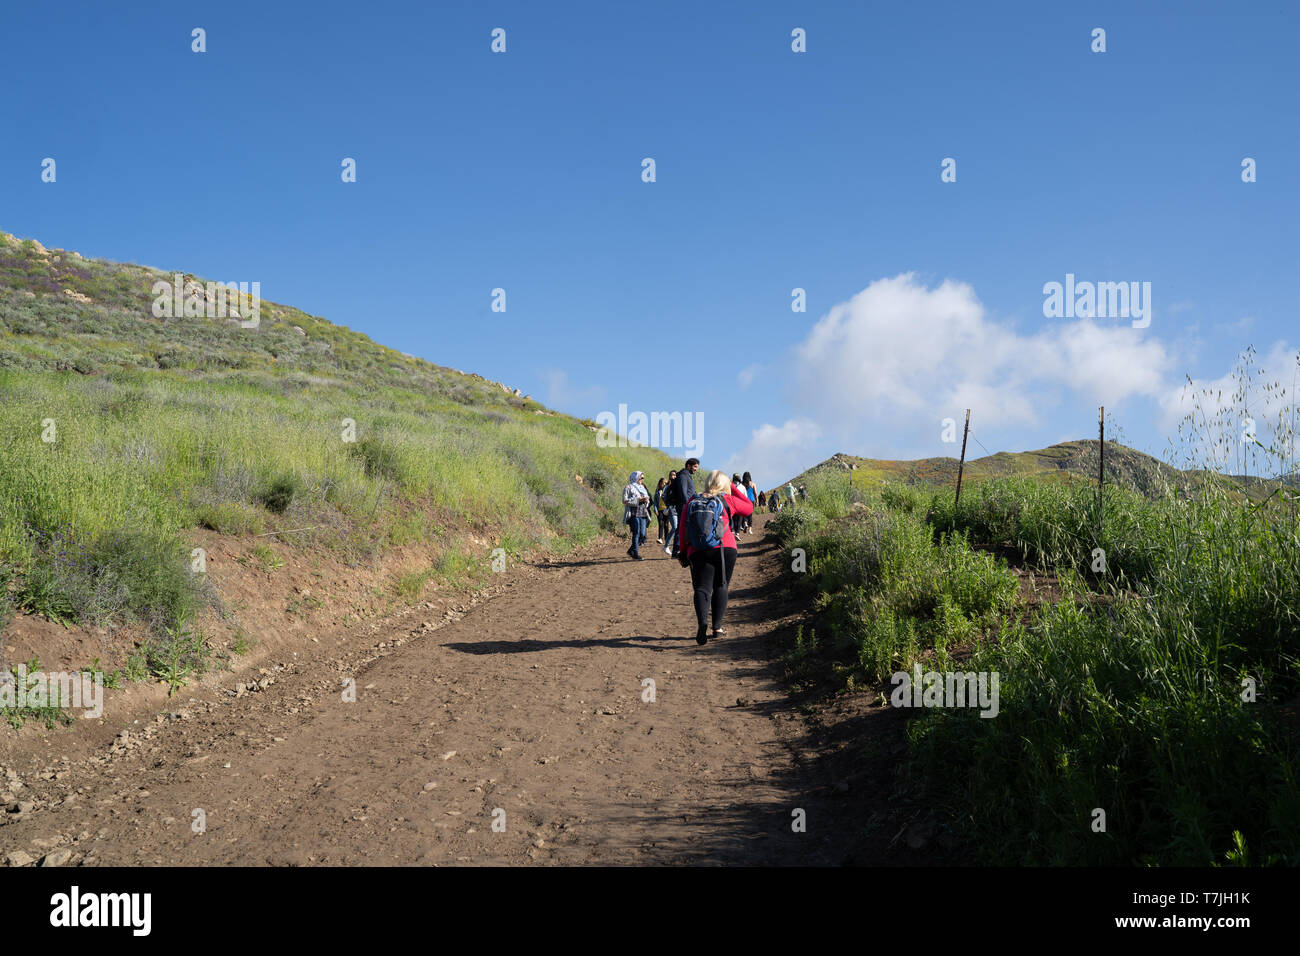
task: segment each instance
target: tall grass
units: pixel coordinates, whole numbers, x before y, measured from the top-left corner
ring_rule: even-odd
[[[1074,584],[1067,600],[1048,607],[1026,625],[1009,623],[998,643],[981,647],[962,669],[1001,673],[1000,712],[988,720],[964,710],[928,710],[910,724],[912,781],[918,796],[949,812],[988,861],[999,863],[1205,865],[1228,861],[1242,844],[1257,862],[1300,862],[1300,797],[1294,739],[1279,721],[1275,706],[1290,680],[1243,647],[1231,662],[1175,604],[1130,600],[1093,608]],[[1271,690],[1253,704],[1243,701],[1243,677],[1250,676]],[[1094,830],[1097,810],[1105,813],[1105,832]]]
[[[1131,490],[1114,486],[1106,487],[1100,500],[1095,485],[1081,479],[1060,483],[1022,477],[991,479],[967,490],[958,506],[952,493],[933,493],[925,510],[926,519],[939,531],[963,530],[982,546],[1012,549],[1025,561],[1043,568],[1070,567],[1086,573],[1103,557],[1105,570],[1116,581],[1126,585],[1150,578],[1163,546],[1163,518],[1173,503],[1147,498]]]
[[[880,506],[858,508],[830,521],[811,508],[794,508],[777,516],[770,527],[786,547],[804,551],[808,575],[797,580],[816,594],[816,606],[830,632],[841,675],[846,682],[883,680],[895,670],[909,667],[925,650],[939,650],[976,640],[995,613],[1009,611],[1016,600],[1017,582],[999,558],[973,550],[964,536],[956,533],[934,540],[930,529],[917,516],[892,512]]]
[[[125,369],[94,377],[0,369],[0,557],[22,606],[58,620],[91,622],[137,617],[165,627],[197,609],[206,597],[188,570],[188,530],[202,525],[226,534],[291,529],[285,540],[297,546],[330,549],[348,560],[363,560],[390,546],[438,538],[449,523],[528,547],[571,548],[616,525],[621,513],[618,491],[630,470],[666,473],[667,457],[649,448],[597,448],[593,433],[570,419],[508,406],[475,406],[405,388],[369,386],[340,379],[281,387],[285,381]]]
[[[946,666],[945,648],[960,639],[974,650],[960,669],[1000,673],[1000,709],[992,719],[966,709],[924,709],[908,722],[911,747],[904,789],[944,813],[985,860],[1002,863],[1199,865],[1233,863],[1300,863],[1300,755],[1287,713],[1300,694],[1300,532],[1291,490],[1279,483],[1262,502],[1254,488],[1207,471],[1195,479],[1145,495],[1112,485],[1101,499],[1091,483],[1008,477],[966,489],[958,507],[952,493],[886,485],[857,505],[847,483],[826,482],[804,510],[773,522],[786,544],[809,550],[809,587],[836,641],[856,647],[858,672],[881,680],[889,670],[933,646],[936,670]],[[1058,581],[1061,599],[1034,609],[1018,608],[998,591],[999,568],[972,559],[1003,553]],[[1105,813],[1105,831],[1096,830],[1097,810]]]

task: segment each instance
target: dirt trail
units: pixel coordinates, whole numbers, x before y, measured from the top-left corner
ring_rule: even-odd
[[[696,646],[688,574],[649,542],[644,562],[629,561],[616,541],[584,557],[515,571],[501,594],[451,619],[426,621],[419,610],[377,633],[378,657],[353,670],[344,649],[286,665],[255,693],[205,692],[185,706],[175,704],[92,761],[68,764],[51,780],[30,780],[19,798],[38,804],[0,827],[0,860],[19,850],[36,860],[55,849],[73,864],[571,864],[676,863],[833,864],[843,862],[852,840],[843,785],[814,756],[804,721],[796,715],[770,656],[770,636],[790,623],[797,609],[783,605],[770,586],[777,573],[774,545],[762,539],[762,519],[744,539],[733,582],[727,638]],[[808,833],[791,832],[792,810],[806,811]],[[343,701],[342,680],[356,678],[356,702]],[[655,681],[655,701],[642,702],[646,678]],[[204,811],[206,832],[192,832],[196,809]],[[492,829],[496,809],[504,811],[504,833]]]

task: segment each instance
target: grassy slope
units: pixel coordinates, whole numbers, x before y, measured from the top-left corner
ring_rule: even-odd
[[[153,283],[172,275],[143,267],[93,260],[0,234],[0,576],[0,626],[9,602],[63,620],[97,623],[126,617],[163,626],[203,602],[187,573],[187,530],[203,525],[228,534],[310,528],[286,540],[361,560],[394,545],[439,540],[463,529],[515,553],[538,545],[561,551],[620,521],[619,490],[634,467],[653,475],[667,473],[667,457],[651,449],[598,448],[592,430],[498,384],[396,352],[346,328],[286,306],[263,302],[259,329],[211,318],[157,319],[151,313]],[[473,553],[464,560],[486,561],[490,555]]]

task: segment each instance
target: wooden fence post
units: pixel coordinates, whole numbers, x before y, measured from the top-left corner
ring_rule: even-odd
[[[1104,480],[1104,406],[1099,406],[1099,461],[1098,484],[1098,545],[1100,546],[1103,530],[1103,512],[1104,500],[1103,496]]]
[[[967,436],[969,428],[970,409],[966,409],[965,424],[963,434],[963,440],[959,465],[959,472],[957,482],[954,509],[959,504],[964,468],[964,461],[967,444]]]

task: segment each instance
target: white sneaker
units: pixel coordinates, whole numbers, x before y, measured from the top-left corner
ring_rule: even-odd
[[[663,550],[666,555],[670,555],[671,557],[671,547],[669,546],[665,546]]]

